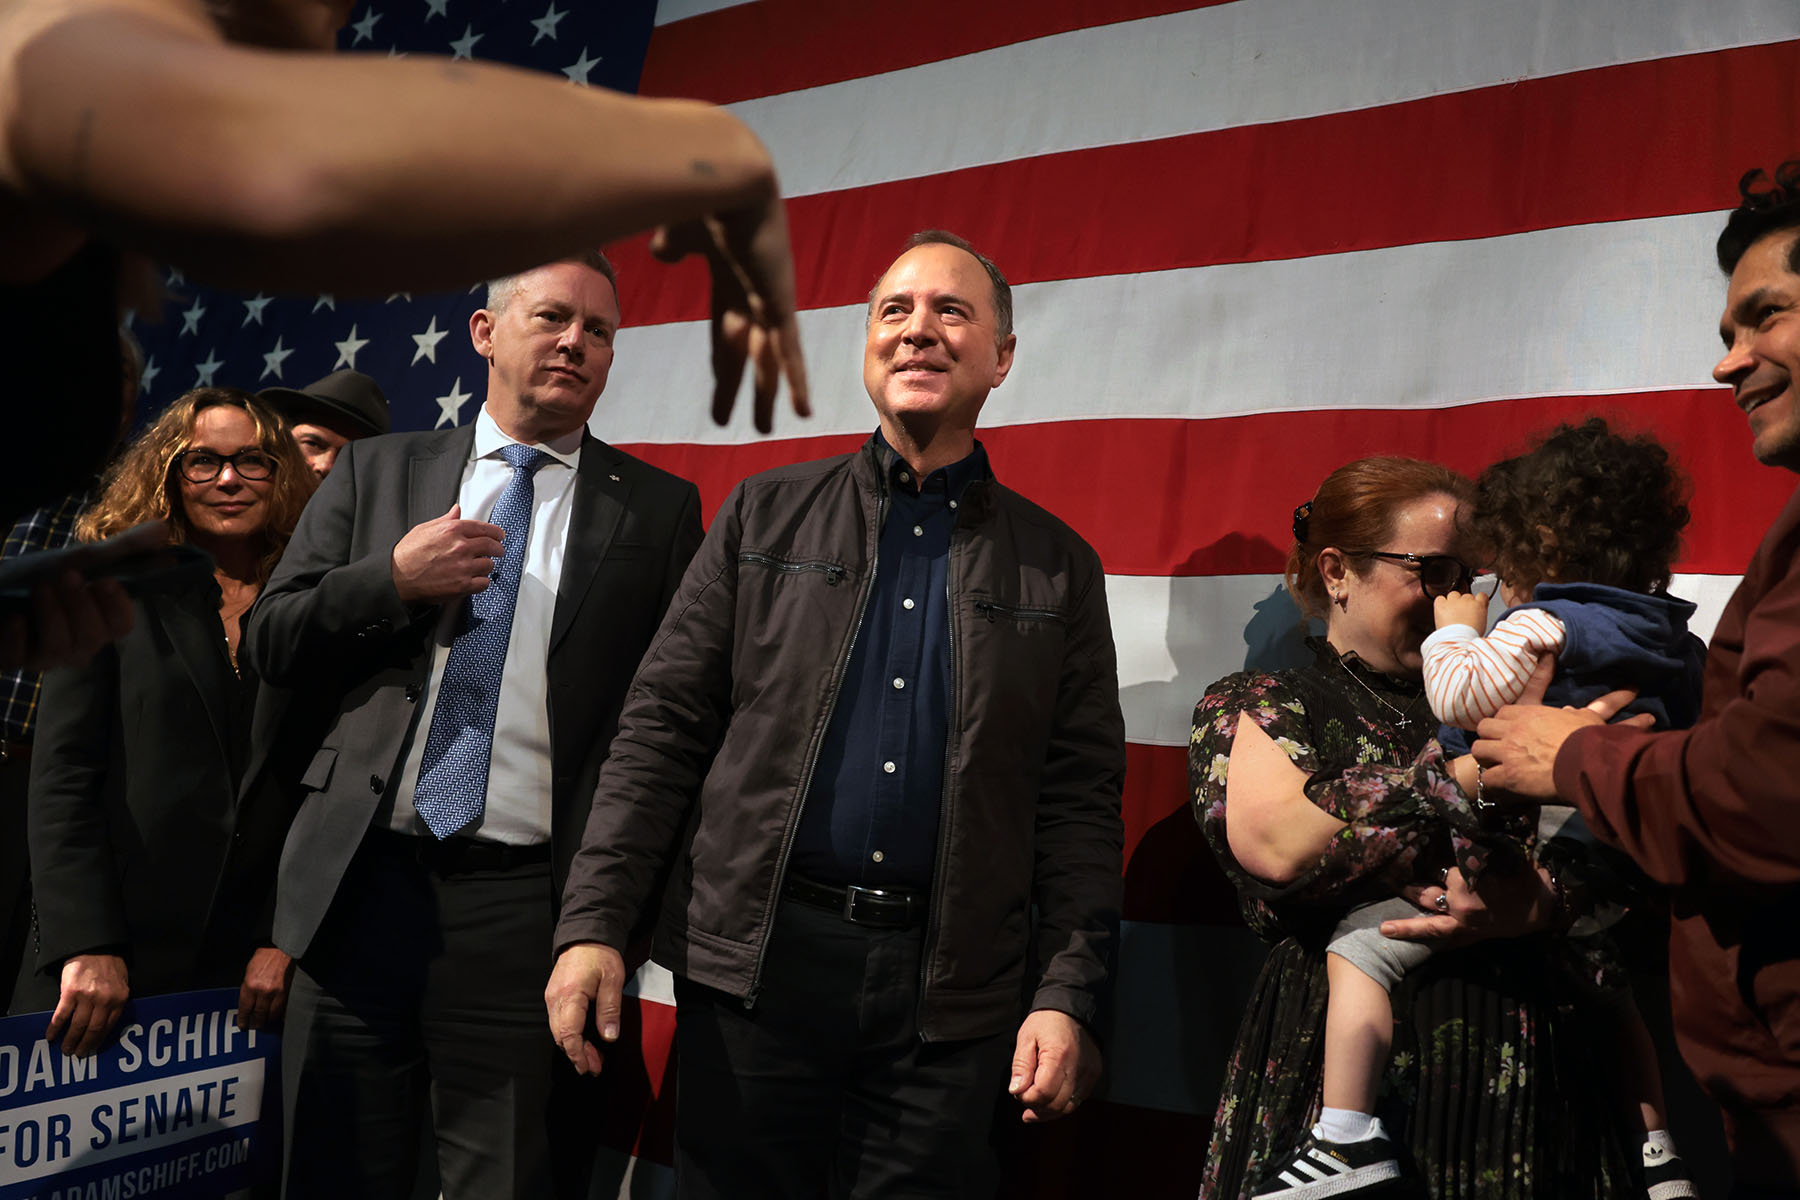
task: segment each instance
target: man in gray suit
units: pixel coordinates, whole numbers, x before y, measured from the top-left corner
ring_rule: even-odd
[[[274,940],[298,960],[284,1045],[289,1197],[407,1196],[417,1170],[418,1124],[429,1104],[445,1198],[585,1194],[592,1128],[565,1140],[547,1132],[546,1115],[580,1108],[579,1091],[550,1100],[554,1047],[542,1036],[541,991],[558,897],[630,679],[702,534],[696,488],[596,440],[584,431],[611,363],[619,313],[611,265],[597,254],[496,282],[470,324],[472,342],[489,364],[486,403],[473,427],[371,438],[348,445],[307,510],[251,621],[248,651],[263,677],[297,688],[296,704],[316,722],[316,746],[279,874]]]

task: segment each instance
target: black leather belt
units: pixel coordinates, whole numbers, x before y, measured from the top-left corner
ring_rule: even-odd
[[[836,913],[849,922],[874,928],[905,929],[924,925],[929,899],[924,893],[898,889],[874,889],[855,885],[839,886],[821,883],[789,872],[783,888],[783,895],[797,902]]]
[[[439,874],[450,874],[469,871],[503,871],[522,866],[550,862],[550,843],[514,844],[454,837],[442,841],[429,836],[413,836],[386,829],[370,829],[366,844],[384,854],[413,861]]]

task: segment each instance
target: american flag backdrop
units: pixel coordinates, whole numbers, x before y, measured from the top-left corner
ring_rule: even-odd
[[[626,326],[593,426],[598,435],[698,482],[709,512],[746,473],[854,448],[874,425],[859,373],[864,295],[911,230],[955,229],[993,256],[1014,283],[1019,343],[1014,373],[987,401],[983,437],[1001,479],[1066,518],[1106,563],[1128,731],[1126,915],[1104,1093],[1073,1120],[1023,1137],[1009,1194],[1192,1196],[1224,1060],[1260,956],[1186,811],[1185,752],[1191,706],[1211,680],[1245,665],[1293,661],[1296,614],[1279,587],[1291,511],[1332,467],[1369,452],[1414,454],[1474,472],[1549,424],[1595,411],[1659,434],[1694,478],[1693,519],[1674,591],[1697,602],[1705,635],[1794,479],[1754,463],[1743,418],[1710,379],[1723,286],[1711,250],[1741,171],[1800,155],[1800,4],[1793,0],[1111,0],[918,0],[902,9],[811,0],[664,0],[663,5],[556,0],[369,0],[341,39],[355,52],[451,53],[527,64],[574,81],[729,103],[772,148],[789,206],[817,415],[808,423],[778,412],[776,438],[710,424],[704,270],[655,264],[640,241],[615,247]],[[349,299],[226,295],[177,276],[165,322],[136,325],[149,351],[146,404],[157,408],[196,382],[298,386],[344,364],[371,373],[387,388],[398,429],[472,421],[486,377],[464,331],[476,294]],[[642,1062],[624,1064],[611,1145],[639,1155],[631,1195],[667,1186],[670,981],[652,968],[637,983]],[[519,129],[519,136],[569,139],[580,131]]]

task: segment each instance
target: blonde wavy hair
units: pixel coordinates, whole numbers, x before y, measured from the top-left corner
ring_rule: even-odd
[[[279,559],[317,482],[276,410],[249,393],[235,388],[210,387],[193,390],[180,397],[112,463],[102,481],[100,498],[79,517],[74,534],[81,541],[98,541],[150,519],[167,519],[173,543],[187,543],[193,533],[181,500],[176,461],[191,445],[199,413],[210,407],[227,404],[243,409],[255,425],[258,448],[275,462],[268,499],[269,517],[261,535],[266,544],[258,565],[257,584],[264,585]]]

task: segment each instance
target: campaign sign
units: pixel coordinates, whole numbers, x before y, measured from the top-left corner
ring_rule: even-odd
[[[128,1005],[113,1042],[91,1058],[66,1057],[43,1037],[48,1013],[0,1019],[0,1200],[132,1200],[137,1197],[180,1200],[245,1196],[253,1183],[268,1176],[279,1157],[278,1037],[237,1029],[237,988],[133,999]]]

